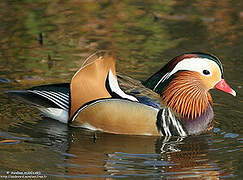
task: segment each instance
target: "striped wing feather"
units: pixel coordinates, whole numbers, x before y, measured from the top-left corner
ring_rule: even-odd
[[[68,82],[63,84],[56,84],[39,86],[31,88],[27,90],[15,90],[7,91],[6,93],[11,96],[13,96],[28,104],[40,107],[51,108],[49,107],[56,108],[60,108],[64,110],[68,110],[69,108],[69,86]]]

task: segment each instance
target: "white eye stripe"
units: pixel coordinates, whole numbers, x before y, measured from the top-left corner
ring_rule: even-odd
[[[221,71],[217,63],[209,59],[205,58],[201,58],[197,57],[198,58],[188,58],[181,61],[177,63],[177,64],[172,71],[165,74],[156,85],[153,90],[155,90],[158,86],[158,85],[162,83],[168,79],[174,74],[179,71],[187,70],[190,71],[194,71],[198,72],[203,75],[205,76],[205,74],[202,72],[205,70],[209,71],[210,73],[207,75],[206,76],[212,76],[211,69],[212,64],[214,64],[216,68],[217,68],[221,75],[219,76],[223,75],[221,73]]]
[[[171,72],[171,75],[181,70],[186,70],[195,71],[200,73],[204,75],[203,72],[203,70],[208,70],[210,72],[211,67],[209,66],[213,63],[215,63],[215,67],[217,67],[220,73],[220,70],[217,64],[213,61],[206,58],[188,58],[179,62]]]

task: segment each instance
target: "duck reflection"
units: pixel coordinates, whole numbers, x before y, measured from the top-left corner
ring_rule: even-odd
[[[184,138],[180,137],[164,137],[136,136],[116,135],[89,131],[78,128],[72,128],[53,121],[42,119],[38,123],[30,125],[23,124],[10,128],[12,132],[24,132],[34,139],[38,139],[36,134],[43,139],[49,139],[48,145],[51,151],[56,151],[59,155],[59,160],[54,166],[60,168],[58,171],[62,170],[63,176],[74,177],[85,177],[90,178],[101,177],[109,179],[115,179],[121,177],[126,178],[139,177],[168,178],[177,179],[175,178],[194,179],[219,179],[223,171],[218,165],[215,160],[209,159],[209,138],[206,136],[197,136]],[[29,131],[30,127],[34,131]],[[29,129],[24,130],[27,126]],[[35,143],[40,143],[40,140]],[[55,171],[50,174],[55,174]]]
[[[96,134],[97,138],[95,142],[92,139],[92,135],[86,137],[86,139],[80,131],[75,129],[72,132],[71,140],[68,141],[71,142],[68,153],[77,155],[74,157],[70,157],[68,161],[69,163],[82,165],[83,169],[75,168],[69,168],[67,172],[71,175],[76,174],[91,174],[99,176],[105,174],[107,178],[130,177],[136,176],[147,177],[185,178],[186,179],[219,179],[220,175],[219,168],[216,163],[211,162],[208,157],[209,150],[208,137],[204,136],[197,137],[177,138],[172,138],[137,136],[125,136],[100,133]]]

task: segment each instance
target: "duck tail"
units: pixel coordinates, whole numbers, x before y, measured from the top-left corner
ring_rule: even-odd
[[[70,87],[69,83],[66,83],[62,84],[57,84],[38,86],[25,90],[14,90],[6,91],[5,94],[7,94],[10,98],[15,99],[16,99],[21,102],[35,107],[41,111],[45,116],[55,119],[64,123],[67,123],[69,112],[69,107],[70,99],[69,94],[70,90],[69,87]]]

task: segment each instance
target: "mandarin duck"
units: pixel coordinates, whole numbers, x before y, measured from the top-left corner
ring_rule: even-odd
[[[104,51],[100,51],[93,54],[86,59],[79,70],[73,76],[70,83],[44,85],[31,88],[27,90],[11,90],[6,93],[18,97],[39,109],[46,116],[68,124],[75,127],[81,127],[96,131],[100,131],[117,134],[167,136],[184,136],[201,134],[210,130],[213,128],[213,103],[209,90],[214,88],[225,92],[235,96],[235,92],[226,82],[223,77],[223,69],[222,64],[218,58],[212,55],[204,53],[186,53],[176,57],[170,61],[161,69],[146,80],[142,82],[138,81],[126,76],[117,75],[115,68],[115,57],[108,52]]]

